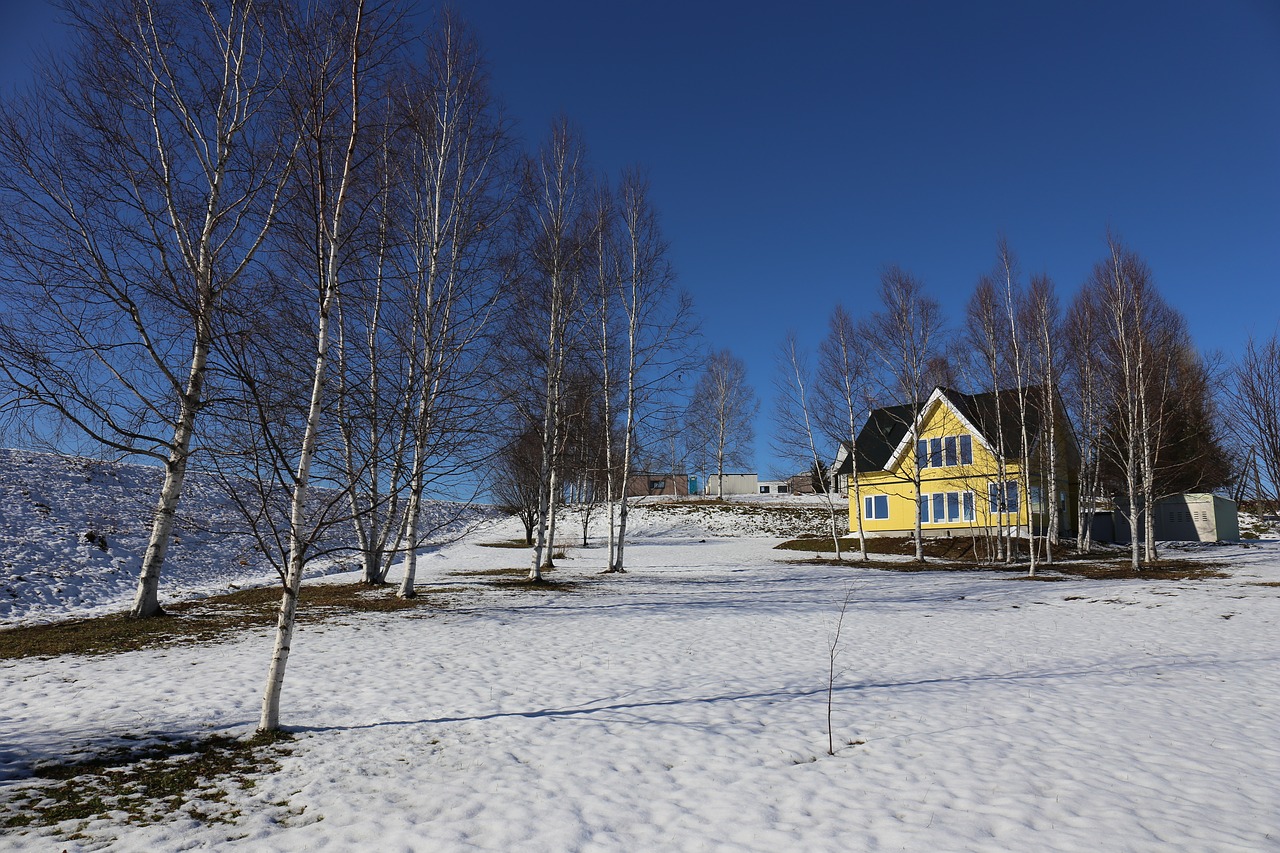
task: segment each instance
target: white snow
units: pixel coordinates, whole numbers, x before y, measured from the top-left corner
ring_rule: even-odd
[[[1223,562],[1228,579],[1035,582],[996,572],[909,573],[800,564],[746,515],[733,536],[709,509],[679,517],[639,508],[627,576],[601,576],[603,548],[572,548],[553,578],[578,582],[571,590],[486,587],[457,573],[525,566],[528,552],[477,544],[519,536],[518,523],[503,520],[435,553],[419,570],[424,587],[455,586],[450,608],[351,615],[298,630],[284,692],[282,721],[297,734],[279,771],[229,795],[242,814],[233,825],[201,824],[181,816],[145,828],[98,820],[73,839],[33,830],[0,838],[0,849],[501,851],[724,850],[1231,851],[1280,850],[1280,541],[1195,549],[1196,556]],[[37,763],[115,744],[129,734],[251,733],[272,643],[269,631],[258,629],[220,643],[117,654],[0,661],[0,800]],[[836,756],[826,756],[825,699],[828,641],[848,585],[855,590],[844,622],[835,695]],[[56,601],[23,585],[23,601]]]

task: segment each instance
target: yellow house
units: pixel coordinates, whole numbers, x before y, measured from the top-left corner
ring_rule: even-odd
[[[859,513],[867,537],[914,535],[917,517],[924,536],[967,535],[1001,527],[1024,534],[1029,523],[1037,535],[1045,533],[1050,517],[1048,500],[1058,502],[1058,534],[1069,535],[1076,530],[1079,456],[1073,433],[1056,392],[1049,394],[1039,387],[972,394],[937,387],[917,413],[908,404],[874,409],[857,438],[856,497],[852,461],[846,445],[836,459],[835,471],[846,476],[850,498],[850,531],[857,531]],[[1026,411],[1028,462],[1023,462],[1021,412]],[[1050,433],[1056,462],[1055,482],[1049,483]],[[921,498],[917,502],[916,474]]]

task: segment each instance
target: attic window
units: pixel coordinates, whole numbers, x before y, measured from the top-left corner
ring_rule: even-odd
[[[972,437],[967,434],[956,436],[950,436],[917,440],[917,458],[921,468],[953,467],[957,465],[968,465],[973,464]]]

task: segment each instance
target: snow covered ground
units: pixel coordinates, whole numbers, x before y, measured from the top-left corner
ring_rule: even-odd
[[[278,770],[228,794],[234,824],[203,824],[179,814],[160,824],[134,828],[109,819],[61,828],[76,839],[29,831],[0,838],[0,849],[506,851],[720,850],[1247,851],[1280,849],[1280,542],[1197,549],[1196,556],[1222,562],[1229,578],[1188,581],[1028,581],[995,572],[908,573],[802,564],[746,516],[735,530],[710,510],[680,515],[639,510],[627,576],[601,576],[602,547],[572,548],[553,577],[568,587],[543,590],[479,586],[477,572],[524,566],[527,552],[480,545],[519,536],[518,524],[500,521],[431,556],[418,570],[425,588],[454,587],[449,608],[347,615],[299,630],[285,686],[282,721],[297,734]],[[254,630],[214,645],[170,647],[155,651],[0,662],[0,799],[21,785],[31,765],[136,735],[248,734],[253,730],[272,641],[268,630]],[[837,755],[826,756],[825,702],[829,639],[849,585],[854,590],[843,625],[834,702]]]

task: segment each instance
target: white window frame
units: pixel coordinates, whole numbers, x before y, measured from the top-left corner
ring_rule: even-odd
[[[946,492],[921,493],[921,503],[918,507],[922,524],[937,525],[951,525],[974,522],[976,502],[973,491],[950,491]],[[942,509],[941,519],[934,510],[939,505]],[[955,501],[956,516],[952,517],[952,500]]]
[[[921,470],[932,468],[945,468],[962,467],[973,464],[973,442],[971,434],[966,433],[956,435],[926,438],[918,438],[916,444],[917,464]],[[936,458],[938,464],[934,464]]]
[[[863,518],[866,520],[886,520],[889,518],[888,499],[888,495],[863,495],[864,504],[863,507]],[[883,514],[878,514],[877,504],[882,504]]]

